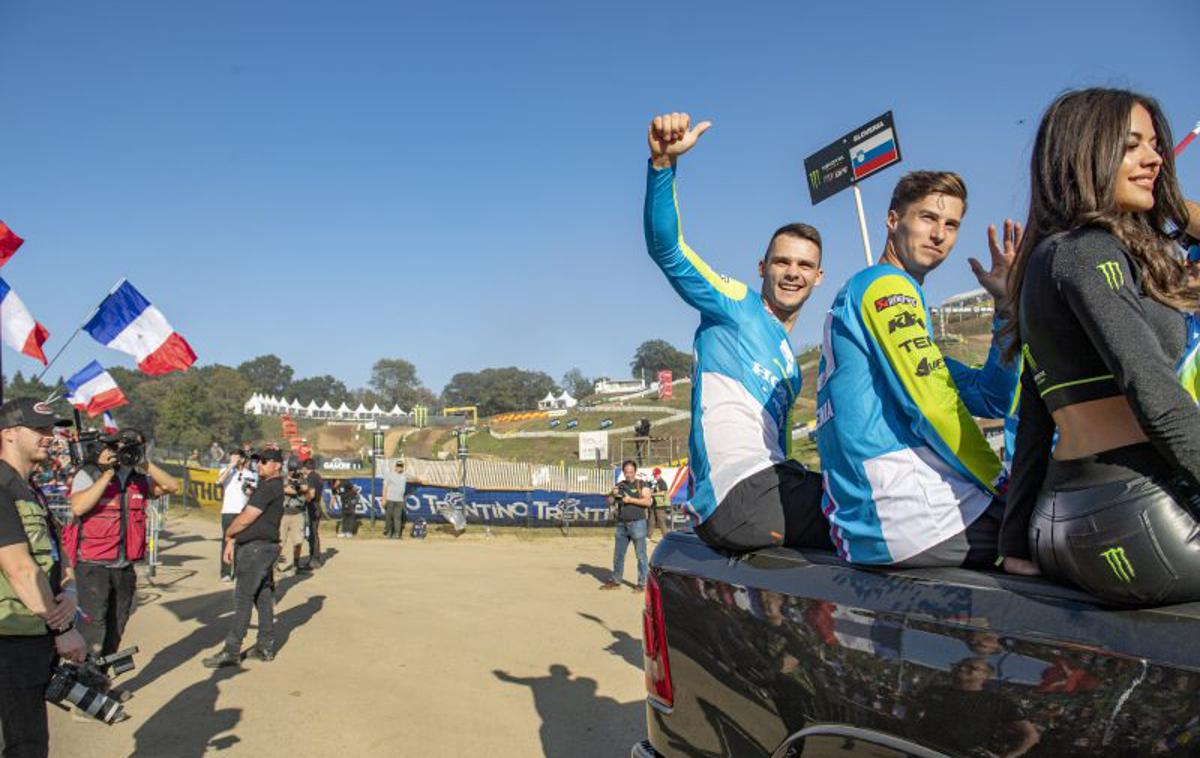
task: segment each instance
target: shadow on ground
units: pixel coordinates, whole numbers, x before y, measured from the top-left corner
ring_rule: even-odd
[[[602,583],[608,582],[612,575],[611,567],[602,567],[581,563],[576,568],[577,573],[590,576]]]
[[[627,753],[630,746],[644,736],[645,704],[641,700],[623,704],[610,697],[597,696],[597,680],[584,677],[573,677],[567,666],[556,664],[550,666],[548,675],[539,677],[518,677],[501,670],[494,670],[493,674],[502,682],[529,687],[542,724],[539,731],[543,754],[549,758],[600,758]]]
[[[578,611],[578,615],[599,625],[613,637],[613,641],[605,650],[611,654],[619,657],[641,671],[643,664],[643,651],[641,641],[623,630],[612,630],[604,620],[594,615]]]

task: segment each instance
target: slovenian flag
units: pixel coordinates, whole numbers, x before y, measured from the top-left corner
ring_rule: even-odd
[[[155,307],[128,281],[123,280],[103,301],[95,314],[83,327],[94,339],[107,347],[133,355],[137,361],[140,370],[151,375],[160,375],[175,371],[184,371],[195,362],[196,356],[185,339],[174,331],[161,312]]]
[[[2,267],[15,253],[22,244],[24,240],[13,232],[6,224],[0,221],[0,267]]]
[[[875,171],[889,165],[897,160],[898,154],[893,130],[889,127],[854,147],[852,158],[853,179],[858,180]]]
[[[90,418],[129,402],[111,375],[97,362],[97,361],[93,361],[64,382],[67,391],[66,400],[79,410],[87,413]]]
[[[47,364],[47,360],[42,348],[49,335],[45,327],[34,319],[20,299],[4,280],[0,278],[0,320],[3,342],[16,350]]]

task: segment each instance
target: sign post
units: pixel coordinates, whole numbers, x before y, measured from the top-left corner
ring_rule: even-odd
[[[815,205],[847,188],[853,189],[865,256],[868,267],[873,264],[864,210],[858,183],[881,170],[901,161],[900,148],[890,110],[807,157],[804,162],[811,202]]]

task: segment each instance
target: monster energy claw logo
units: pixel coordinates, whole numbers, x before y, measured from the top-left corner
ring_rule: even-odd
[[[808,179],[813,190],[816,190],[820,184],[820,173],[819,169],[814,169],[808,173]]]
[[[1122,547],[1113,547],[1101,553],[1101,556],[1105,558],[1109,567],[1120,581],[1128,583],[1136,576],[1135,572]]]
[[[1111,289],[1118,290],[1124,283],[1123,273],[1118,263],[1111,260],[1099,264],[1096,268],[1104,275],[1106,282]]]

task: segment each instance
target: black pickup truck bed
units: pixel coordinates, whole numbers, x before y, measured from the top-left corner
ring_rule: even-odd
[[[635,754],[674,756],[861,755],[1200,755],[1200,603],[1150,610],[1105,609],[1087,595],[1037,579],[953,569],[890,570],[853,568],[827,553],[781,549],[764,550],[736,559],[717,553],[689,534],[672,534],[659,545],[652,560],[653,595],[659,599],[673,697],[668,705],[653,695],[647,701],[649,744],[635,747]]]

